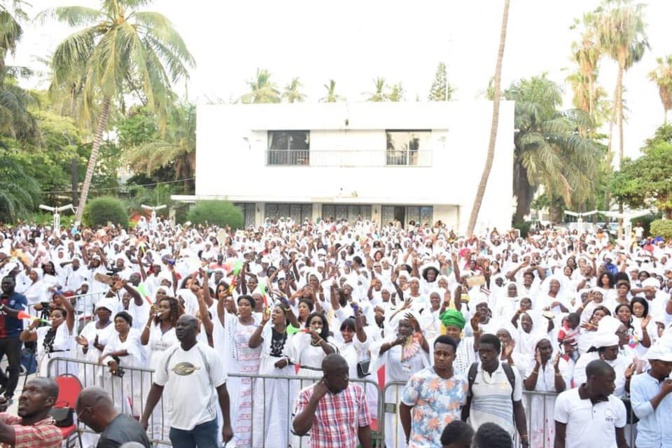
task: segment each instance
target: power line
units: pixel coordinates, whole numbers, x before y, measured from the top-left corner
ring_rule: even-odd
[[[196,177],[191,177],[189,178],[185,178],[179,179],[172,181],[159,182],[143,184],[135,184],[116,187],[101,188],[95,189],[90,189],[89,192],[98,192],[118,190],[131,187],[145,187],[166,184],[180,183],[185,181],[194,180]],[[67,190],[61,190],[45,191],[41,191],[42,194],[72,193],[72,189]]]

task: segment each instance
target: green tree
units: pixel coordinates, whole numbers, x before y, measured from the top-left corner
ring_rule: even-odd
[[[664,122],[667,123],[667,117],[669,110],[672,110],[672,55],[669,55],[664,58],[657,58],[658,67],[649,73],[649,78],[658,85],[659,94],[664,110]]]
[[[515,127],[518,131],[514,138],[514,194],[517,199],[515,221],[520,223],[529,212],[531,202],[539,186],[543,185],[545,193],[549,196],[550,204],[557,204],[556,198],[561,198],[567,207],[586,202],[594,196],[603,151],[595,141],[580,134],[577,129],[590,126],[590,121],[586,114],[577,110],[561,111],[562,97],[562,89],[544,74],[530,79],[524,79],[513,84],[504,94],[507,100],[515,101]],[[557,217],[558,209],[551,210]]]
[[[90,226],[105,226],[110,222],[113,224],[119,224],[127,228],[129,220],[128,214],[125,203],[121,200],[115,197],[99,197],[91,201],[87,206],[84,216],[86,224]]]
[[[0,156],[0,222],[13,222],[20,218],[24,218],[31,212],[36,209],[41,197],[40,192],[40,187],[37,181],[26,173],[24,168],[18,161],[3,152]]]
[[[467,228],[467,235],[473,235],[484,196],[494,159],[496,142],[499,120],[499,115],[501,96],[501,77],[506,38],[508,23],[510,0],[505,0],[503,11],[499,45],[494,78],[494,88],[493,111],[488,149],[486,160],[474,200]]]
[[[386,95],[386,99],[391,102],[401,102],[405,101],[405,91],[401,82],[391,86],[388,93]]]
[[[633,208],[656,206],[666,219],[672,219],[672,178],[669,174],[669,168],[672,164],[672,125],[665,124],[659,128],[653,138],[647,141],[646,146],[641,150],[643,155],[635,160],[625,158],[620,171],[614,174],[612,185],[612,191],[615,198],[622,204],[626,204]]]
[[[607,117],[605,103],[606,91],[598,85],[599,66],[602,50],[594,24],[595,18],[593,14],[585,14],[581,21],[576,21],[574,27],[582,26],[579,40],[572,43],[572,59],[577,68],[567,78],[573,91],[573,101],[574,107],[585,112],[591,119],[594,128],[583,130],[592,134],[595,128],[600,127]]]
[[[227,201],[207,200],[209,201],[198,201],[189,211],[187,217],[193,224],[214,224],[221,227],[228,226],[234,229],[239,229],[244,227],[244,219],[242,211],[238,207]]]
[[[365,101],[374,102],[383,102],[388,100],[387,88],[388,87],[384,78],[382,77],[378,77],[373,80],[374,86],[374,92],[367,93],[368,97]]]
[[[76,217],[80,221],[84,210],[110,113],[114,103],[124,104],[124,94],[134,93],[144,105],[157,113],[163,123],[174,97],[172,84],[188,78],[188,69],[194,65],[194,61],[183,40],[166,17],[159,13],[140,10],[150,0],[101,0],[100,10],[78,6],[60,7],[40,13],[42,20],[52,17],[73,27],[83,27],[59,44],[52,57],[52,91],[61,90],[84,79],[80,112],[81,118],[86,121],[95,107],[100,107],[91,151]]]
[[[336,89],[335,87],[336,83],[333,79],[328,81],[330,83],[323,85],[327,91],[327,95],[318,101],[328,103],[339,102],[344,100],[344,98],[336,93]]]
[[[428,97],[428,101],[450,101],[454,92],[454,88],[447,82],[447,70],[445,62],[440,62],[437,68],[434,81],[433,82]]]
[[[283,97],[290,103],[299,102],[304,102],[306,95],[300,91],[303,86],[298,77],[294,77],[286,87],[283,93]]]
[[[633,65],[641,60],[646,50],[649,46],[646,33],[646,28],[643,18],[643,4],[636,4],[631,0],[603,0],[601,7],[596,10],[594,14],[595,18],[594,23],[602,51],[614,60],[618,66],[618,72],[613,104],[612,116],[610,121],[608,149],[610,153],[613,149],[613,125],[618,122],[619,140],[618,163],[619,167],[623,157],[624,150],[623,131],[623,122],[624,116],[623,111],[624,73],[630,69]]]
[[[196,106],[192,104],[181,104],[174,108],[169,116],[167,130],[162,138],[158,135],[148,137],[141,134],[152,131],[152,123],[147,121],[147,115],[139,114],[141,120],[130,120],[120,135],[125,136],[121,141],[127,143],[133,142],[133,146],[125,146],[124,153],[124,158],[135,172],[144,172],[149,176],[159,168],[171,168],[174,173],[173,180],[183,180],[185,192],[189,189],[188,185],[193,185],[193,178],[195,174],[196,132]],[[136,131],[141,131],[140,136]]]
[[[255,76],[247,81],[250,91],[242,96],[240,100],[243,103],[249,104],[270,103],[279,103],[281,99],[279,91],[276,84],[271,81],[271,73],[267,70],[258,68]]]

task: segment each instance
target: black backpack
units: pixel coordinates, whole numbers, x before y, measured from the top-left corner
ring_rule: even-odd
[[[468,374],[468,391],[467,402],[462,409],[462,420],[466,422],[469,416],[471,403],[473,395],[472,392],[472,387],[475,381],[477,373],[479,363],[475,362],[470,367]],[[502,367],[507,378],[511,386],[512,390],[511,396],[512,401],[515,390],[515,375],[511,366],[507,363],[501,362]]]

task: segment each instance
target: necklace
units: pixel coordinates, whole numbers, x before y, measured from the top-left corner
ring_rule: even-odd
[[[128,333],[126,333],[126,334],[122,336],[120,333],[119,338],[121,342],[125,342],[128,336]]]

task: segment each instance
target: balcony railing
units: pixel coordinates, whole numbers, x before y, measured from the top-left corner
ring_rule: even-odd
[[[323,167],[376,167],[397,166],[432,167],[432,150],[408,150],[402,151],[382,150],[266,150],[267,166],[300,166]]]

